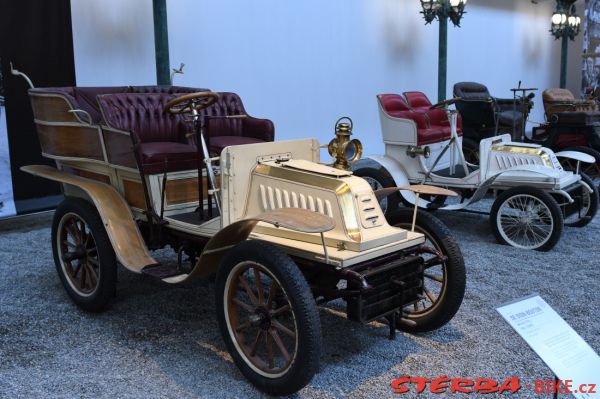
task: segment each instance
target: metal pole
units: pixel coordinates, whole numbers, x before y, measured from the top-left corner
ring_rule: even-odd
[[[561,58],[560,81],[560,88],[566,88],[567,63],[568,51],[568,43],[569,39],[567,35],[563,34],[562,39],[561,54]]]
[[[153,0],[154,33],[155,43],[155,56],[156,62],[157,84],[162,85],[171,85],[170,76],[169,53],[166,0]]]
[[[446,92],[447,70],[447,40],[448,20],[446,16],[439,15],[439,45],[438,68],[438,102],[443,102],[446,98]]]

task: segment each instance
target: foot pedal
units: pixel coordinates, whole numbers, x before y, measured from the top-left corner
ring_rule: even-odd
[[[142,269],[142,273],[162,280],[163,279],[183,274],[178,268],[177,266],[169,265],[163,265],[159,264],[155,265],[147,266]]]

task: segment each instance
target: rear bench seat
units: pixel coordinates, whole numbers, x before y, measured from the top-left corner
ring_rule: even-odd
[[[168,114],[164,108],[167,102],[179,94],[209,91],[209,89],[178,86],[117,86],[115,87],[63,87],[30,89],[31,94],[59,96],[65,99],[71,109],[80,109],[89,114],[92,124],[105,126],[136,133],[141,141],[140,153],[144,173],[151,174],[175,171],[197,169],[197,150],[194,142],[186,138],[189,128],[180,115]],[[220,119],[214,117],[229,115],[247,115],[240,97],[234,93],[223,92],[213,106],[200,111],[206,118],[205,137],[212,155],[218,155],[225,146],[258,143],[274,140],[274,125],[270,120],[254,118],[249,116],[242,119]],[[89,122],[82,112],[76,115],[84,122]]]

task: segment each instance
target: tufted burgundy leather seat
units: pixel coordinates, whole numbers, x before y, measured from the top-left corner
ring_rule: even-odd
[[[206,139],[211,153],[217,155],[227,146],[235,145],[250,144],[273,141],[274,139],[274,126],[271,120],[255,118],[250,116],[239,119],[235,119],[215,118],[215,117],[228,115],[247,115],[246,111],[240,98],[237,94],[229,92],[220,92],[218,101],[212,106],[200,111],[205,116],[206,130]]]
[[[405,92],[406,101],[403,96],[396,94],[383,94],[378,96],[384,109],[390,116],[413,120],[417,128],[417,145],[423,145],[436,143],[442,141],[449,140],[451,136],[449,123],[447,115],[445,111],[440,109],[430,109],[432,104],[424,93],[418,92]],[[457,126],[459,136],[462,135],[461,125],[459,120]]]
[[[187,142],[186,135],[188,128],[182,116],[168,113],[165,108],[166,103],[173,98],[174,94],[160,93],[117,93],[98,95],[97,98],[104,121],[108,127],[134,132],[139,139],[140,143],[139,153],[140,153],[143,172],[149,174],[195,169],[198,165],[198,158],[196,146]]]

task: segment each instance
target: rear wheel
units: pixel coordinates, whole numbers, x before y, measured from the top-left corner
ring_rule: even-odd
[[[590,223],[596,214],[598,209],[599,195],[597,187],[589,176],[582,172],[579,172],[583,182],[592,189],[591,194],[589,191],[581,182],[578,187],[568,193],[576,201],[572,204],[567,204],[563,205],[564,217],[564,224],[573,227],[583,227]],[[560,199],[564,201],[564,196]]]
[[[565,148],[565,151],[576,151],[584,153],[591,156],[595,158],[595,163],[586,163],[580,162],[580,171],[588,175],[593,182],[596,187],[600,187],[600,152],[590,147],[585,147],[580,146],[576,147]],[[559,160],[564,169],[568,170],[577,171],[577,161],[572,159],[560,157]]]
[[[480,160],[479,149],[479,144],[475,141],[469,138],[463,137],[462,144],[462,148],[465,159],[465,161],[471,164],[475,165],[479,165]]]
[[[395,182],[389,175],[381,170],[370,168],[361,168],[354,171],[354,175],[361,177],[366,180],[374,191],[382,188],[393,187],[395,186]],[[400,202],[401,194],[396,191],[380,201],[380,206],[384,215],[398,208]]]
[[[116,259],[115,254],[101,219],[94,206],[84,200],[76,198],[68,198],[57,207],[54,216],[52,230],[52,240],[53,254],[56,268],[62,283],[72,300],[79,306],[85,310],[95,312],[103,310],[107,305],[114,295],[116,287]]]
[[[410,332],[421,332],[434,330],[439,328],[451,320],[458,310],[463,300],[466,282],[466,274],[463,256],[457,243],[450,231],[441,221],[434,216],[426,212],[418,211],[414,230],[425,235],[425,245],[434,249],[446,257],[445,261],[432,254],[423,254],[426,265],[424,275],[422,299],[418,302],[403,309],[402,314],[398,318],[408,319],[410,323],[399,320],[396,326],[399,330]],[[412,223],[413,209],[399,209],[388,216],[388,222],[392,225],[410,230]]]
[[[507,244],[519,248],[542,251],[548,251],[554,247],[560,238],[563,227],[563,216],[557,201],[549,194],[533,187],[520,186],[505,191],[497,197],[491,209],[490,220],[495,236],[500,243]]]
[[[288,395],[300,390],[309,382],[318,368],[321,342],[320,322],[315,302],[305,278],[291,258],[275,247],[259,241],[246,241],[237,245],[224,259],[217,273],[216,291],[217,316],[223,339],[237,366],[249,381],[263,391],[273,395]]]

